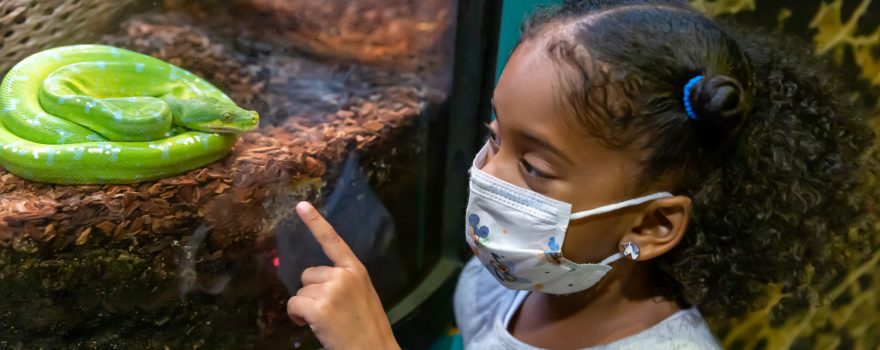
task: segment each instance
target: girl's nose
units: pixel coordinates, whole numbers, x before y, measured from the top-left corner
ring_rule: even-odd
[[[493,176],[497,177],[497,165],[493,164],[496,157],[497,149],[491,145],[488,145],[488,147],[485,158],[485,161],[480,169],[481,170]]]
[[[524,188],[529,188],[525,182],[518,174],[518,162],[514,159],[508,159],[507,155],[498,150],[490,148],[486,155],[486,159],[481,169],[484,172],[505,182]]]

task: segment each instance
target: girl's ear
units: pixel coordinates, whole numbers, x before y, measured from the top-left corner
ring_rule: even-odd
[[[642,261],[653,259],[669,251],[679,244],[685,233],[689,222],[692,200],[687,196],[675,196],[667,198],[658,199],[647,204],[637,217],[628,233],[623,236],[620,245],[621,252],[625,243],[630,242],[637,244],[640,252],[638,260]],[[626,255],[625,259],[630,258]]]

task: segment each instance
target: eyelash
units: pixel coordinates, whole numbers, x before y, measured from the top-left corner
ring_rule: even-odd
[[[524,174],[528,176],[531,179],[537,181],[543,181],[549,179],[549,177],[538,170],[528,162],[524,159],[520,159],[520,167]],[[487,139],[491,143],[493,147],[500,147],[501,141],[498,137],[497,133],[493,130],[489,124],[484,124],[488,134]]]
[[[524,159],[520,159],[520,165],[524,173],[530,177],[536,180],[540,181],[545,180],[550,178],[542,173],[533,166],[527,161]]]

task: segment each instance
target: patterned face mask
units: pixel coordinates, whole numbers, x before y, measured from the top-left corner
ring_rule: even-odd
[[[623,254],[617,253],[596,264],[578,264],[563,257],[561,251],[569,221],[602,214],[660,198],[671,197],[670,193],[662,192],[576,213],[571,213],[571,204],[555,200],[530,190],[506,182],[482,171],[489,147],[488,142],[477,155],[471,169],[469,202],[467,208],[466,240],[485,267],[507,288],[521,290],[533,290],[551,294],[567,294],[585,290],[595,285],[612,268],[609,264],[621,258]]]

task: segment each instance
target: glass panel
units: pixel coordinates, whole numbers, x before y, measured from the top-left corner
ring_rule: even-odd
[[[367,266],[386,308],[400,302],[440,258],[441,236],[425,225],[427,178],[435,162],[425,149],[443,147],[429,136],[431,121],[446,117],[452,78],[456,1],[369,0],[287,1],[287,0],[167,1],[140,2],[127,0],[0,0],[0,347],[85,347],[156,348],[312,347],[318,346],[306,328],[297,328],[286,318],[285,302],[298,289],[300,272],[307,266],[329,263],[292,208],[301,199],[315,202]],[[64,149],[30,143],[33,131],[17,129],[12,117],[41,122],[33,127],[56,125],[45,101],[37,98],[39,86],[22,82],[46,79],[50,73],[12,68],[31,54],[72,44],[105,44],[155,57],[184,70],[134,66],[137,73],[157,74],[155,80],[135,80],[135,72],[76,75],[76,69],[111,69],[117,51],[96,58],[78,56],[74,49],[53,51],[59,60],[91,61],[91,66],[75,66],[73,77],[63,83],[76,95],[110,99],[105,106],[109,116],[135,96],[149,96],[172,106],[164,97],[167,92],[191,97],[212,89],[207,85],[176,87],[168,81],[191,78],[183,70],[210,82],[242,108],[259,112],[259,127],[241,134],[219,161],[138,183],[137,180],[158,174],[157,163],[178,155],[172,147],[185,147],[195,154],[214,147],[208,136],[163,141],[187,131],[174,129],[159,139],[136,145],[98,138],[85,145],[65,141],[63,129],[59,144],[107,156],[71,167]],[[120,184],[103,184],[121,166],[137,167],[144,172]],[[145,147],[156,151],[133,156],[128,147]],[[31,156],[39,161],[29,163],[19,160]],[[95,125],[85,126],[103,136]]]

